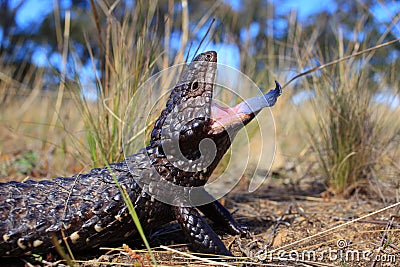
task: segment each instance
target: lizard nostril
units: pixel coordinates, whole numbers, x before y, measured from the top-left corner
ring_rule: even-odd
[[[191,88],[193,90],[194,90],[198,89],[199,85],[198,81],[196,81],[192,83]]]

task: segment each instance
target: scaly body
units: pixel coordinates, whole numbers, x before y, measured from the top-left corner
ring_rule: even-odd
[[[36,253],[44,253],[54,248],[54,242],[58,242],[63,246],[66,241],[73,251],[97,247],[106,244],[118,244],[138,233],[114,178],[116,178],[121,186],[128,193],[145,232],[177,219],[195,250],[210,253],[231,255],[222,242],[198,211],[225,227],[230,234],[245,234],[246,230],[235,222],[227,210],[217,200],[195,207],[180,204],[180,196],[167,192],[176,199],[173,205],[157,200],[152,191],[163,190],[157,187],[159,181],[188,188],[192,188],[204,185],[231,143],[230,138],[244,125],[254,118],[256,112],[245,112],[234,118],[224,118],[223,125],[218,122],[223,118],[216,118],[225,111],[212,103],[213,83],[215,78],[217,54],[211,51],[198,55],[182,74],[179,82],[172,92],[165,108],[156,122],[152,132],[150,144],[136,154],[128,157],[124,162],[110,164],[109,168],[93,169],[88,174],[79,174],[66,178],[61,177],[50,180],[0,183],[0,257],[14,257]],[[173,156],[169,158],[167,149],[173,149],[174,141],[178,142],[182,154],[188,162],[196,162],[196,169],[178,167]],[[216,145],[217,149],[210,162],[202,166],[202,157],[199,147],[201,141],[206,138],[211,139]],[[272,94],[274,101],[280,94],[280,88],[276,88]]]

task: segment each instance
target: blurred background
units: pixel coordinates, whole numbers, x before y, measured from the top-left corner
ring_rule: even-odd
[[[377,46],[400,38],[400,2],[393,0],[371,1],[367,0],[349,1],[339,0],[319,1],[269,0],[181,1],[166,0],[150,1],[10,0],[0,0],[0,181],[47,178],[69,175],[123,159],[123,129],[125,121],[125,112],[131,98],[142,84],[153,74],[174,64],[190,61],[195,54],[209,50],[217,50],[219,62],[235,67],[251,78],[262,88],[271,89],[276,79],[283,85],[299,73],[370,48],[369,52],[332,65],[299,78],[288,84],[274,109],[277,148],[271,176],[286,184],[299,184],[305,179],[310,184],[320,184],[330,194],[346,197],[361,191],[387,201],[399,198],[399,178],[400,171],[399,152],[399,110],[400,46],[399,42],[381,48]],[[136,119],[149,121],[147,131],[151,128],[151,119],[145,118],[138,108]]]

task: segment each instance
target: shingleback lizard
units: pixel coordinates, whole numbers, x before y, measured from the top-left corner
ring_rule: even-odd
[[[212,102],[213,85],[216,74],[217,53],[212,50],[198,55],[183,71],[178,83],[172,91],[165,108],[155,123],[149,145],[121,162],[110,164],[108,168],[96,168],[85,174],[78,174],[71,177],[60,177],[49,180],[0,183],[0,257],[15,257],[37,253],[46,253],[54,248],[52,236],[62,245],[67,241],[73,252],[93,248],[106,244],[118,245],[138,232],[114,179],[126,190],[133,204],[145,233],[174,220],[178,221],[195,251],[225,255],[231,255],[218,236],[211,228],[199,212],[225,228],[228,233],[235,235],[246,234],[247,230],[236,222],[225,208],[216,200],[196,206],[184,205],[181,197],[174,191],[164,193],[173,197],[173,204],[163,202],[154,197],[154,193],[165,191],[158,183],[160,181],[190,189],[204,185],[222,157],[230,146],[233,137],[242,127],[252,120],[261,108],[274,105],[282,89],[276,81],[276,88],[265,95],[266,104],[259,104],[260,99],[252,98],[246,105],[244,101],[229,111]],[[201,141],[206,138],[214,142],[215,153],[206,165],[202,160]],[[179,143],[180,152],[188,166],[179,166],[183,162],[168,156],[169,151],[174,149],[174,141]]]

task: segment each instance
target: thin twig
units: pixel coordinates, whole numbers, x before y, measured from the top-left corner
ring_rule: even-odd
[[[65,81],[67,69],[68,51],[70,32],[71,18],[71,14],[70,10],[65,11],[64,27],[63,44],[62,51],[61,72],[60,83],[55,106],[55,111],[54,113],[51,121],[49,133],[52,133],[55,127],[61,107],[63,99],[64,92],[65,86]]]
[[[205,258],[202,258],[188,253],[182,252],[178,250],[173,249],[166,246],[161,245],[160,248],[185,256],[189,258],[190,258],[204,262],[206,262],[210,264],[218,266],[223,266],[232,267],[234,266],[223,262],[217,261],[219,262],[215,261]]]
[[[337,59],[328,63],[318,66],[299,74],[290,79],[287,83],[283,85],[282,89],[283,89],[288,86],[291,82],[298,78],[314,72],[318,70],[320,70],[338,63],[349,59],[353,57],[355,57],[380,48],[388,46],[397,42],[400,42],[400,39],[397,39],[369,48],[361,51],[342,58]]]
[[[382,225],[386,225],[389,224],[385,221],[371,220],[361,220],[356,222],[361,223],[366,223]],[[348,218],[338,217],[334,217],[333,220],[338,221],[350,221],[353,219]],[[395,224],[391,226],[399,227],[400,225],[400,224]]]
[[[215,20],[215,18],[213,18],[207,30],[207,31],[200,42],[196,51],[195,51],[193,59],[194,59],[195,55],[197,55],[198,52],[202,44],[209,33],[211,29],[213,24],[214,24]]]
[[[339,229],[356,222],[379,213],[395,207],[400,206],[400,202],[398,202],[378,210],[367,214],[362,216],[358,218],[342,224],[336,226],[326,230],[304,238],[285,245],[277,248],[271,251],[270,254],[271,253],[285,249],[306,241],[312,239],[316,237],[325,235],[335,230]]]
[[[104,46],[102,36],[102,32],[99,17],[96,6],[94,0],[90,0],[90,2],[92,9],[93,16],[98,34],[99,42],[99,65],[100,65],[99,69],[101,70],[103,69],[104,61],[104,51],[103,53]]]
[[[387,231],[390,230],[393,224],[394,218],[393,214],[387,224],[387,226],[385,230],[382,234],[382,236],[378,250],[378,254],[381,251],[386,239]],[[375,266],[377,261],[377,257],[374,257],[374,259],[371,264],[370,266],[373,267]],[[400,206],[397,206],[395,209],[394,214],[397,214],[400,208]]]
[[[277,219],[276,223],[267,240],[267,241],[263,247],[265,248],[271,244],[272,244],[273,241],[275,237],[275,235],[277,231],[279,226],[284,223],[283,220],[284,216],[289,215],[292,207],[292,203],[290,203],[287,207],[284,213]]]

